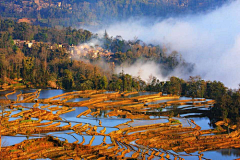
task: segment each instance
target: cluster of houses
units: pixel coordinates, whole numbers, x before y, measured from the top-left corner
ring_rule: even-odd
[[[66,48],[67,50],[69,49],[69,45],[67,44],[54,44],[43,42],[38,42],[34,40],[29,41],[16,39],[12,41],[14,42],[14,43],[17,47],[22,48],[25,46],[28,48],[32,48],[34,44],[35,45],[38,45],[43,44],[47,45],[49,49],[60,48]]]
[[[44,44],[48,46],[48,49],[64,48],[70,53],[71,57],[80,57],[78,58],[85,57],[90,57],[94,59],[95,58],[101,57],[105,57],[106,59],[110,59],[113,54],[115,54],[110,51],[106,50],[101,47],[97,45],[93,46],[88,44],[87,43],[76,46],[67,44],[54,44],[42,42],[38,42],[34,40],[29,41],[16,39],[14,40],[13,40],[15,45],[20,48],[23,48],[24,46],[30,49],[34,46],[32,45],[37,45]]]
[[[23,4],[19,4],[13,3],[11,4],[14,9],[18,12],[20,13],[24,11],[23,10],[27,8],[31,10],[36,9],[36,10],[40,10],[44,8],[52,7],[57,8],[61,8],[63,4],[62,3],[61,1],[57,2],[54,2],[46,0],[24,0],[20,2]],[[64,7],[66,7],[70,10],[72,10],[72,6],[69,4],[64,4]],[[33,6],[34,6],[35,4],[36,8],[30,7]]]
[[[62,2],[60,1],[61,2],[52,3],[52,1],[40,0],[34,0],[34,3],[38,5],[38,6],[37,10],[41,10],[42,8],[53,7],[61,7],[62,6]]]
[[[90,45],[85,43],[86,44],[82,44],[78,46],[74,46],[72,45],[69,49],[71,56],[78,57],[86,57],[91,56],[91,58],[105,57],[106,59],[110,59],[111,57],[114,53],[110,52],[111,51],[106,50],[101,47],[97,45],[93,46]]]
[[[32,45],[35,43],[39,43],[34,40],[30,41],[15,39],[14,41],[13,39],[14,45],[15,45],[19,48],[23,48],[25,46],[29,47],[27,48],[32,48]]]

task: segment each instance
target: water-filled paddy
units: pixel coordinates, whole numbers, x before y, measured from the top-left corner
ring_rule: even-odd
[[[110,134],[119,130],[118,128],[134,127],[164,123],[170,123],[167,116],[161,116],[151,115],[150,113],[163,112],[167,113],[173,111],[177,112],[180,116],[172,118],[177,120],[181,123],[182,127],[191,127],[190,119],[194,120],[197,125],[201,127],[201,130],[215,129],[210,125],[210,121],[208,117],[204,115],[204,111],[208,110],[206,106],[199,107],[199,113],[191,111],[197,109],[192,104],[176,105],[168,106],[160,110],[148,108],[152,110],[149,112],[149,119],[145,119],[145,117],[119,118],[124,116],[115,115],[110,117],[107,114],[115,109],[115,108],[106,109],[102,110],[96,117],[90,114],[92,112],[96,112],[96,109],[91,109],[90,113],[77,118],[78,115],[87,111],[90,108],[85,106],[77,107],[79,106],[69,107],[76,110],[58,115],[63,120],[56,120],[49,124],[42,126],[36,126],[39,127],[45,127],[60,123],[60,124],[54,127],[65,127],[69,125],[69,122],[71,122],[70,129],[56,132],[40,133],[41,137],[45,135],[51,135],[58,139],[62,141],[68,141],[68,143],[76,143],[80,144],[84,141],[83,145],[89,145],[90,142],[92,146],[97,146],[101,144],[105,141],[107,145],[112,143],[110,136],[96,135],[90,135],[90,133],[94,132],[94,127],[96,127],[96,133],[99,134],[105,130],[104,132],[106,135]],[[217,157],[217,159],[230,159],[239,158],[239,149],[225,149],[223,150],[209,151],[203,152],[205,158],[213,159]],[[23,136],[4,136],[5,141],[4,142],[5,144],[12,145],[17,144],[25,140],[30,139],[37,138],[37,134],[32,134],[34,135],[29,137]],[[43,99],[52,97],[67,92],[62,90],[41,90],[38,99]],[[37,107],[38,109],[42,109],[57,115],[57,111],[51,111],[52,108],[57,107],[60,109],[65,106],[51,105],[45,108],[41,106],[47,106],[47,104],[43,104],[39,103]],[[185,159],[198,159],[198,154],[196,153],[188,154],[179,152],[181,153],[176,153]],[[125,157],[129,157],[133,156],[136,151],[138,144],[134,143],[130,143],[133,144],[131,151],[125,154]],[[82,123],[81,127],[79,127],[79,131],[83,125],[88,125],[88,129],[81,131],[78,133],[71,129],[79,124]],[[81,102],[90,99],[88,98],[75,98],[67,101],[68,102]],[[15,105],[21,105],[25,107],[34,108],[34,103],[19,103]],[[170,101],[174,101],[177,99],[170,99],[166,100],[162,100],[148,103],[146,104],[156,104]],[[154,93],[142,92],[138,94],[129,95],[128,97],[136,97],[140,95],[150,95]],[[21,92],[19,90],[14,94],[7,97],[12,100],[17,100],[17,95]],[[14,110],[10,115],[10,117],[15,114],[19,113],[23,110]],[[35,92],[35,90],[22,90],[21,93],[26,93]],[[42,120],[38,123],[44,123],[51,122],[50,120]],[[185,97],[181,97],[180,100],[187,100],[192,98]],[[18,117],[16,118],[10,118],[9,121],[17,120],[22,117]],[[108,100],[104,102],[109,102],[113,103],[119,100]],[[131,132],[131,134],[145,131],[149,131],[147,130],[140,131],[135,131]],[[168,159],[172,159],[175,157],[171,154],[169,154],[170,158]],[[149,155],[145,156],[148,157],[153,152],[149,150]],[[40,118],[30,118],[36,121]],[[159,159],[159,157],[155,155],[154,159]],[[30,109],[24,108],[25,112]],[[3,92],[0,94],[7,93],[8,92]],[[106,92],[109,93],[116,93],[114,92]],[[9,112],[9,109],[5,110]],[[119,155],[123,152],[120,152]],[[153,130],[155,129],[148,129]]]

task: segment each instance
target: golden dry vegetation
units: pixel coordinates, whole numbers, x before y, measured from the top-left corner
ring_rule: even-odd
[[[196,108],[203,105],[207,107],[212,105],[215,101],[203,99],[197,99],[179,100],[180,96],[166,95],[162,95],[162,93],[138,96],[132,96],[138,93],[121,93],[117,92],[113,93],[105,93],[105,91],[98,91],[92,90],[69,92],[46,99],[38,99],[41,89],[35,92],[24,94],[19,94],[16,101],[12,101],[8,99],[8,95],[5,95],[6,99],[0,101],[1,104],[7,105],[1,117],[2,126],[1,131],[1,136],[16,136],[23,135],[29,138],[17,144],[10,146],[2,147],[2,159],[35,159],[40,158],[63,159],[97,159],[101,160],[108,159],[183,159],[187,156],[191,154],[185,155],[179,153],[181,152],[192,153],[198,151],[198,159],[205,159],[202,152],[224,148],[240,148],[240,136],[236,126],[232,126],[227,122],[220,122],[216,123],[217,129],[202,130],[193,120],[171,116],[170,112],[166,112],[163,118],[151,118],[151,111],[173,105],[191,105]],[[77,114],[78,122],[74,122],[61,117],[64,113],[76,112],[76,107],[86,107],[89,108]],[[124,117],[129,120],[113,127],[108,127],[104,121],[106,119],[120,119]],[[81,118],[85,119],[90,117],[96,119],[98,123],[94,125],[85,121],[81,123]],[[70,102],[68,101],[75,98],[89,98],[79,102]],[[94,141],[102,137],[102,144],[93,145]],[[19,103],[31,103],[33,107],[27,107]],[[231,127],[231,133],[226,134],[226,126]],[[65,134],[66,138],[57,136],[60,133]],[[160,102],[153,105],[152,102]],[[66,137],[71,136],[71,139]]]

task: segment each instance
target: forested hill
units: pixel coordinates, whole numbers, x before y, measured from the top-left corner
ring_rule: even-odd
[[[27,22],[44,26],[55,26],[59,25],[63,26],[96,25],[101,24],[115,20],[119,20],[124,19],[131,17],[142,16],[161,17],[165,17],[171,15],[176,15],[188,13],[196,13],[206,11],[220,6],[230,0],[0,0],[0,15],[5,18],[14,18],[14,19]]]

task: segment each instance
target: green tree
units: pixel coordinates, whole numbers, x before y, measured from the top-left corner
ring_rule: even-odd
[[[188,83],[189,83],[188,90],[188,95],[193,98],[196,98],[198,94],[199,87],[199,83],[198,82],[202,79],[198,76],[194,77],[190,76]]]
[[[106,76],[102,76],[104,77],[101,77],[99,84],[99,89],[106,89],[108,85],[108,81]]]
[[[66,69],[65,69],[63,73],[63,78],[62,82],[63,88],[68,89],[72,89],[74,86],[74,80],[72,74],[72,72],[70,70]]]
[[[169,93],[175,95],[181,95],[182,88],[181,87],[181,82],[182,80],[176,77],[171,77],[170,79],[170,83],[168,89]]]

